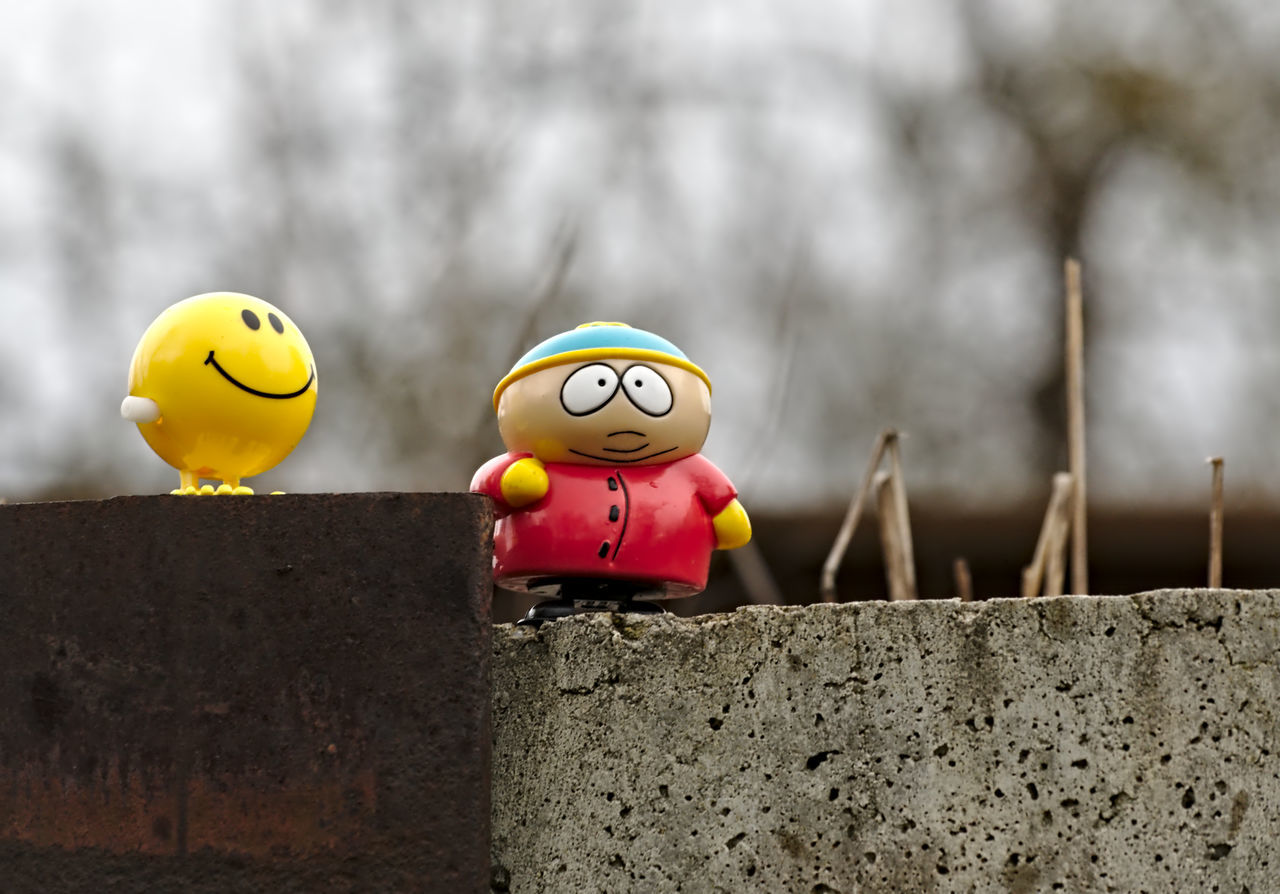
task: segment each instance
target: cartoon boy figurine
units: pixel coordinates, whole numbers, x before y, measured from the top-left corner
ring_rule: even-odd
[[[560,595],[531,609],[523,622],[532,624],[572,614],[599,610],[659,612],[661,608],[633,597],[664,599],[694,595],[706,587],[711,550],[739,548],[751,539],[750,521],[727,477],[699,453],[710,425],[710,384],[706,374],[670,342],[654,334],[619,323],[589,323],[547,339],[524,355],[498,384],[493,397],[501,437],[509,452],[486,463],[473,477],[471,491],[489,495],[495,501],[495,581],[504,588]]]

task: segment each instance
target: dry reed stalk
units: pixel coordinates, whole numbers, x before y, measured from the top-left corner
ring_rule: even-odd
[[[905,571],[905,559],[898,506],[892,472],[880,471],[874,477],[872,487],[876,500],[882,550],[890,601],[907,601],[915,598]]]
[[[1055,560],[1061,566],[1063,549],[1070,528],[1069,515],[1074,479],[1070,473],[1058,472],[1053,477],[1051,494],[1031,563],[1023,572],[1022,597],[1030,598],[1038,595],[1050,569],[1050,563]],[[1046,595],[1060,595],[1062,583],[1059,578],[1056,593],[1049,593],[1050,588],[1046,587]]]
[[[902,598],[913,600],[918,598],[913,542],[904,473],[902,468],[901,451],[902,435],[889,439],[887,446],[890,468],[889,486],[894,505],[894,520],[896,525],[900,555],[899,572],[901,576],[904,594]]]
[[[971,602],[973,598],[971,574],[967,561],[962,557],[954,559],[953,566],[953,574],[957,596],[962,603]]]
[[[1080,263],[1073,258],[1065,261],[1066,299],[1066,382],[1068,406],[1068,467],[1074,481],[1074,500],[1071,508],[1072,580],[1072,593],[1086,594],[1088,589],[1087,506],[1083,349],[1083,306]]]
[[[1043,596],[1058,596],[1063,594],[1067,559],[1066,548],[1071,532],[1071,500],[1069,496],[1059,504],[1051,523],[1051,529],[1046,552]]]
[[[785,601],[777,584],[756,542],[753,540],[741,547],[728,551],[728,555],[735,572],[745,591],[749,602],[758,605],[783,605]]]
[[[1210,518],[1210,540],[1208,586],[1212,588],[1222,588],[1223,516],[1223,492],[1224,460],[1220,457],[1214,457],[1207,460],[1212,466],[1212,476]]]
[[[820,597],[825,603],[837,602],[835,580],[837,572],[851,541],[876,472],[888,442],[897,437],[897,432],[892,429],[885,429],[878,435],[860,487],[852,499],[836,538],[823,566],[820,585]]]

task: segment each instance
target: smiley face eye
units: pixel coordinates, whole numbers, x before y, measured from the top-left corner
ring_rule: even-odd
[[[560,396],[562,405],[567,412],[575,416],[587,415],[600,409],[612,399],[618,388],[619,382],[617,373],[610,367],[604,364],[591,364],[577,370],[566,379],[562,387]]]
[[[673,397],[670,387],[660,374],[649,366],[635,365],[624,371],[622,378],[622,387],[629,400],[641,411],[652,416],[661,416],[670,411],[673,405]]]
[[[261,323],[257,315],[252,311],[248,309],[244,309],[241,314],[242,320],[249,329],[255,331],[260,328]]]
[[[278,333],[283,334],[284,328],[280,319],[275,313],[268,313],[268,320],[272,328]]]

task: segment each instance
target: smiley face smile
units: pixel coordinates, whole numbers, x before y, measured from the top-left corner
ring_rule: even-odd
[[[274,393],[261,391],[250,387],[240,382],[227,372],[215,359],[215,351],[211,349],[204,361],[204,365],[212,365],[221,376],[238,388],[250,394],[264,398],[284,400],[299,397],[309,389],[315,377],[315,371],[313,367],[305,384],[299,390],[289,393]]]

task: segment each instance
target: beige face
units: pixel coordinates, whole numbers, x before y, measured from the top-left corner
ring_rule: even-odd
[[[602,360],[546,368],[512,382],[502,393],[498,408],[499,431],[509,451],[531,453],[541,461],[599,465],[643,465],[669,462],[699,452],[704,442],[710,425],[710,392],[703,380],[684,368],[648,361]]]

